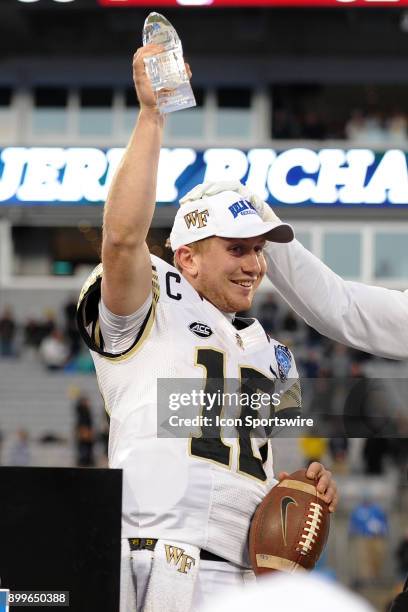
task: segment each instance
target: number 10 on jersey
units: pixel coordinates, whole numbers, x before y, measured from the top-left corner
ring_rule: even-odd
[[[245,424],[245,417],[254,414],[249,402],[245,403],[241,410],[239,422],[243,424],[237,426],[237,450],[238,454],[237,467],[237,472],[264,482],[267,478],[263,466],[267,457],[268,439],[258,449],[259,456],[255,455],[251,434],[252,428]],[[190,437],[190,451],[192,456],[217,463],[227,468],[232,468],[233,447],[222,439],[220,423],[210,427],[202,426],[200,437]],[[223,397],[225,389],[226,354],[222,351],[211,348],[196,348],[196,365],[204,367],[206,374],[205,397]],[[245,394],[250,398],[253,393],[261,392],[272,396],[275,388],[274,380],[267,377],[259,371],[249,367],[239,367],[240,393]],[[223,404],[220,400],[212,405],[204,403],[203,408],[214,423],[219,423],[223,409]],[[272,403],[270,409],[274,411]]]

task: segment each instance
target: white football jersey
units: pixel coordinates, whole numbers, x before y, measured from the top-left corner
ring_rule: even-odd
[[[273,390],[275,383],[285,386],[286,391],[276,411],[300,407],[300,390],[295,363],[289,350],[268,337],[259,322],[253,319],[232,324],[221,311],[200,296],[186,279],[172,266],[152,255],[153,300],[151,308],[132,346],[121,354],[113,355],[104,351],[98,320],[102,266],[98,266],[83,287],[78,306],[78,321],[81,333],[91,350],[101,391],[110,417],[109,467],[123,469],[123,518],[122,537],[163,538],[193,544],[244,567],[249,567],[247,541],[249,524],[256,507],[275,483],[270,440],[251,436],[241,428],[234,436],[226,437],[223,427],[215,428],[215,437],[207,438],[205,426],[192,428],[191,435],[164,437],[157,423],[158,379],[172,380],[174,391],[174,379],[196,379],[202,389],[216,379],[224,391],[223,381],[256,379],[256,388]],[[223,406],[216,402],[211,409],[206,406],[205,415],[222,417]]]

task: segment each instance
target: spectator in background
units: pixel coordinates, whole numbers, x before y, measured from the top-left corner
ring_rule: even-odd
[[[308,326],[306,326],[307,335],[307,342],[310,347],[320,347],[323,345],[324,339],[321,334],[312,327]]]
[[[380,579],[386,551],[386,540],[388,533],[388,518],[381,506],[372,501],[366,496],[353,510],[350,516],[349,531],[351,537],[355,548],[356,570],[356,587],[372,584]]]
[[[16,330],[16,324],[10,307],[6,305],[0,318],[0,355],[3,357],[11,357],[15,355],[14,346],[14,342]]]
[[[294,315],[292,311],[288,311],[284,318],[282,323],[282,327],[283,331],[287,331],[293,333],[294,335],[297,331],[299,326],[298,321]]]
[[[390,118],[386,121],[386,127],[388,134],[388,139],[391,144],[394,145],[406,146],[408,141],[408,124],[407,117],[400,111],[395,111]]]
[[[397,564],[397,568],[399,579],[403,581],[408,573],[408,530],[407,528],[404,534],[398,545],[395,556]]]
[[[343,437],[331,437],[329,440],[329,453],[332,460],[331,470],[335,473],[345,475],[348,471],[348,457],[349,441],[344,435]]]
[[[349,390],[344,402],[344,413],[347,433],[351,437],[366,438],[364,453],[365,473],[369,475],[378,475],[383,473],[385,457],[388,451],[388,444],[387,437],[392,437],[396,435],[396,425],[395,420],[390,413],[390,396],[386,386],[380,378],[366,378],[362,362],[353,361],[350,368]]]
[[[110,417],[104,409],[102,417],[102,425],[99,434],[99,441],[102,447],[102,460],[104,465],[108,466],[108,455],[109,437]]]
[[[70,358],[75,358],[79,354],[81,346],[81,342],[79,332],[76,323],[76,316],[77,304],[75,300],[71,300],[64,305],[65,327],[65,335],[68,341],[70,353]]]
[[[318,372],[317,377],[309,382],[305,381],[304,388],[306,396],[307,391],[311,392],[308,401],[308,406],[309,410],[319,416],[319,435],[323,434],[321,427],[324,424],[329,427],[324,429],[325,437],[332,433],[330,430],[330,425],[337,403],[336,394],[337,388],[336,381],[332,378],[330,370],[325,367],[321,367]]]
[[[297,119],[289,110],[281,108],[276,108],[273,115],[272,136],[277,139],[289,139],[298,138],[300,134],[300,130]]]
[[[31,463],[31,454],[29,442],[29,436],[27,431],[23,429],[19,429],[16,433],[16,438],[11,446],[9,451],[9,455],[7,463],[13,466],[29,466]]]
[[[385,143],[387,139],[386,132],[382,115],[379,111],[372,111],[366,118],[366,122],[365,141],[372,144],[380,144]]]
[[[26,318],[27,319],[24,325],[24,345],[35,350],[39,349],[44,339],[50,336],[57,326],[56,327],[55,313],[49,309],[45,311],[43,319]]]
[[[69,350],[65,342],[62,334],[60,330],[54,329],[49,336],[45,337],[41,342],[39,350],[41,358],[47,369],[53,371],[62,369],[67,363],[69,356]]]
[[[23,342],[26,347],[35,351],[39,349],[41,343],[45,336],[42,322],[36,319],[32,318],[28,318],[24,325],[24,337]]]
[[[347,377],[350,373],[351,365],[351,359],[350,355],[349,350],[345,345],[339,343],[335,343],[332,350],[330,364],[332,374],[334,378],[343,378]]]
[[[305,466],[309,466],[311,462],[316,461],[321,462],[326,454],[327,448],[327,439],[319,437],[314,437],[310,436],[299,438],[299,446],[303,456],[303,462]]]
[[[57,327],[56,323],[55,312],[51,309],[47,309],[44,313],[44,318],[41,323],[42,335],[42,339],[50,335]]]
[[[402,417],[399,417],[398,422],[398,432],[401,437],[394,439],[390,442],[390,454],[402,477],[402,482],[406,483],[406,475],[408,472],[408,424],[406,418]],[[406,410],[405,405],[402,411]]]
[[[297,345],[302,344],[302,340],[305,334],[305,327],[300,325],[298,320],[295,315],[292,311],[288,310],[284,314],[283,318],[281,322],[278,334],[279,334],[279,338],[282,342],[284,344],[288,346],[293,346]]]
[[[78,399],[75,408],[76,417],[75,432],[75,436],[77,455],[76,462],[77,466],[84,467],[91,467],[95,466],[94,453],[95,434],[90,401],[86,395],[81,395]]]
[[[302,132],[301,136],[306,139],[321,140],[325,139],[327,134],[327,128],[325,124],[321,121],[320,114],[313,110],[306,113],[302,127]]]
[[[304,359],[301,359],[299,363],[300,363],[302,374],[307,378],[317,378],[319,374],[320,366],[320,356],[317,350],[309,349]]]
[[[258,312],[258,318],[267,333],[273,334],[275,331],[277,326],[278,306],[275,300],[273,293],[268,293],[265,297],[260,306]]]
[[[389,441],[384,438],[366,438],[363,449],[364,473],[367,475],[375,476],[384,474],[384,462],[389,450]]]
[[[352,111],[350,119],[347,122],[345,126],[345,132],[346,138],[352,142],[356,143],[360,143],[365,140],[366,128],[366,124],[363,112],[359,108]]]

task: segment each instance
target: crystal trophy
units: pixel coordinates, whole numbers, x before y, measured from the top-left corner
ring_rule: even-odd
[[[143,33],[143,45],[151,43],[162,45],[164,49],[163,53],[144,59],[146,71],[157,97],[159,111],[164,114],[196,106],[196,102],[184,64],[182,45],[175,29],[165,17],[158,13],[152,12],[148,16],[144,24]]]

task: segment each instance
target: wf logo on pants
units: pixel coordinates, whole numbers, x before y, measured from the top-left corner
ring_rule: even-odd
[[[185,554],[185,550],[174,546],[169,545],[165,545],[167,563],[170,565],[172,564],[177,567],[177,571],[181,573],[187,574],[195,564],[195,559],[190,556]]]

